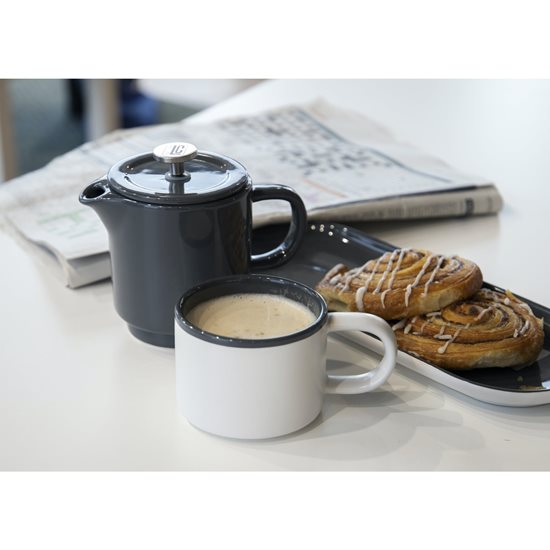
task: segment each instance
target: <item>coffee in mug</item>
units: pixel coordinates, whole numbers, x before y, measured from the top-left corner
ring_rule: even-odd
[[[261,293],[240,293],[210,299],[195,306],[187,315],[187,319],[194,325],[207,332],[221,336],[244,339],[263,339],[274,338],[303,330],[314,323],[316,317],[311,310],[301,303],[283,296]]]

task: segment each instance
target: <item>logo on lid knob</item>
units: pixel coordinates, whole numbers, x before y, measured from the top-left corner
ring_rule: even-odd
[[[197,149],[193,144],[182,142],[173,142],[171,143],[167,143],[157,146],[153,151],[153,156],[158,160],[166,163],[183,162],[193,159],[197,154]]]

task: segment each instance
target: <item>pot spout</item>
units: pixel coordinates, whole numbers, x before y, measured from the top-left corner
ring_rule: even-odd
[[[108,230],[111,223],[119,215],[117,207],[122,203],[121,198],[118,194],[113,193],[110,188],[106,179],[98,179],[85,188],[79,196],[79,202],[84,205],[89,206],[94,209],[101,219]]]
[[[107,180],[102,179],[98,179],[86,187],[81,193],[79,197],[80,202],[85,205],[94,207],[98,204],[102,202],[106,199],[106,195],[110,194],[110,189],[108,185]]]

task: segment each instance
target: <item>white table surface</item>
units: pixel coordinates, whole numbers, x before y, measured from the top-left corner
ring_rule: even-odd
[[[321,416],[309,427],[293,435],[268,441],[244,442],[210,436],[191,427],[176,411],[173,350],[154,348],[133,338],[113,308],[111,284],[107,281],[77,290],[66,289],[9,235],[0,232],[2,264],[0,271],[0,470],[547,470],[550,466],[550,405],[527,408],[508,408],[481,403],[398,367],[384,386],[371,394],[355,396],[327,396]],[[550,292],[546,276],[550,266],[547,249],[550,196],[550,82],[513,81],[305,81],[267,81],[195,117],[204,120],[319,97],[363,112],[393,130],[396,136],[435,154],[465,171],[493,178],[504,196],[505,208],[499,216],[426,222],[380,223],[360,226],[371,234],[401,246],[419,246],[447,253],[458,253],[479,263],[487,280],[550,306]],[[328,347],[330,361],[351,361],[362,367],[370,363],[358,349],[332,339]]]

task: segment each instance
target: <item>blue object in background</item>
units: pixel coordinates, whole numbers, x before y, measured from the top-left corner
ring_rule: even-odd
[[[137,88],[135,79],[125,79],[120,81],[120,94],[121,116],[122,127],[127,128],[155,124],[159,123],[159,105],[158,101],[143,94]]]
[[[123,128],[130,128],[140,126],[155,124],[160,123],[159,110],[159,101],[145,95],[139,91],[136,85],[136,79],[120,79],[119,84],[120,112],[121,116],[121,124]],[[77,79],[69,79],[70,107],[71,114],[76,118],[81,119],[84,112],[84,103],[85,99],[82,88],[82,81]]]

